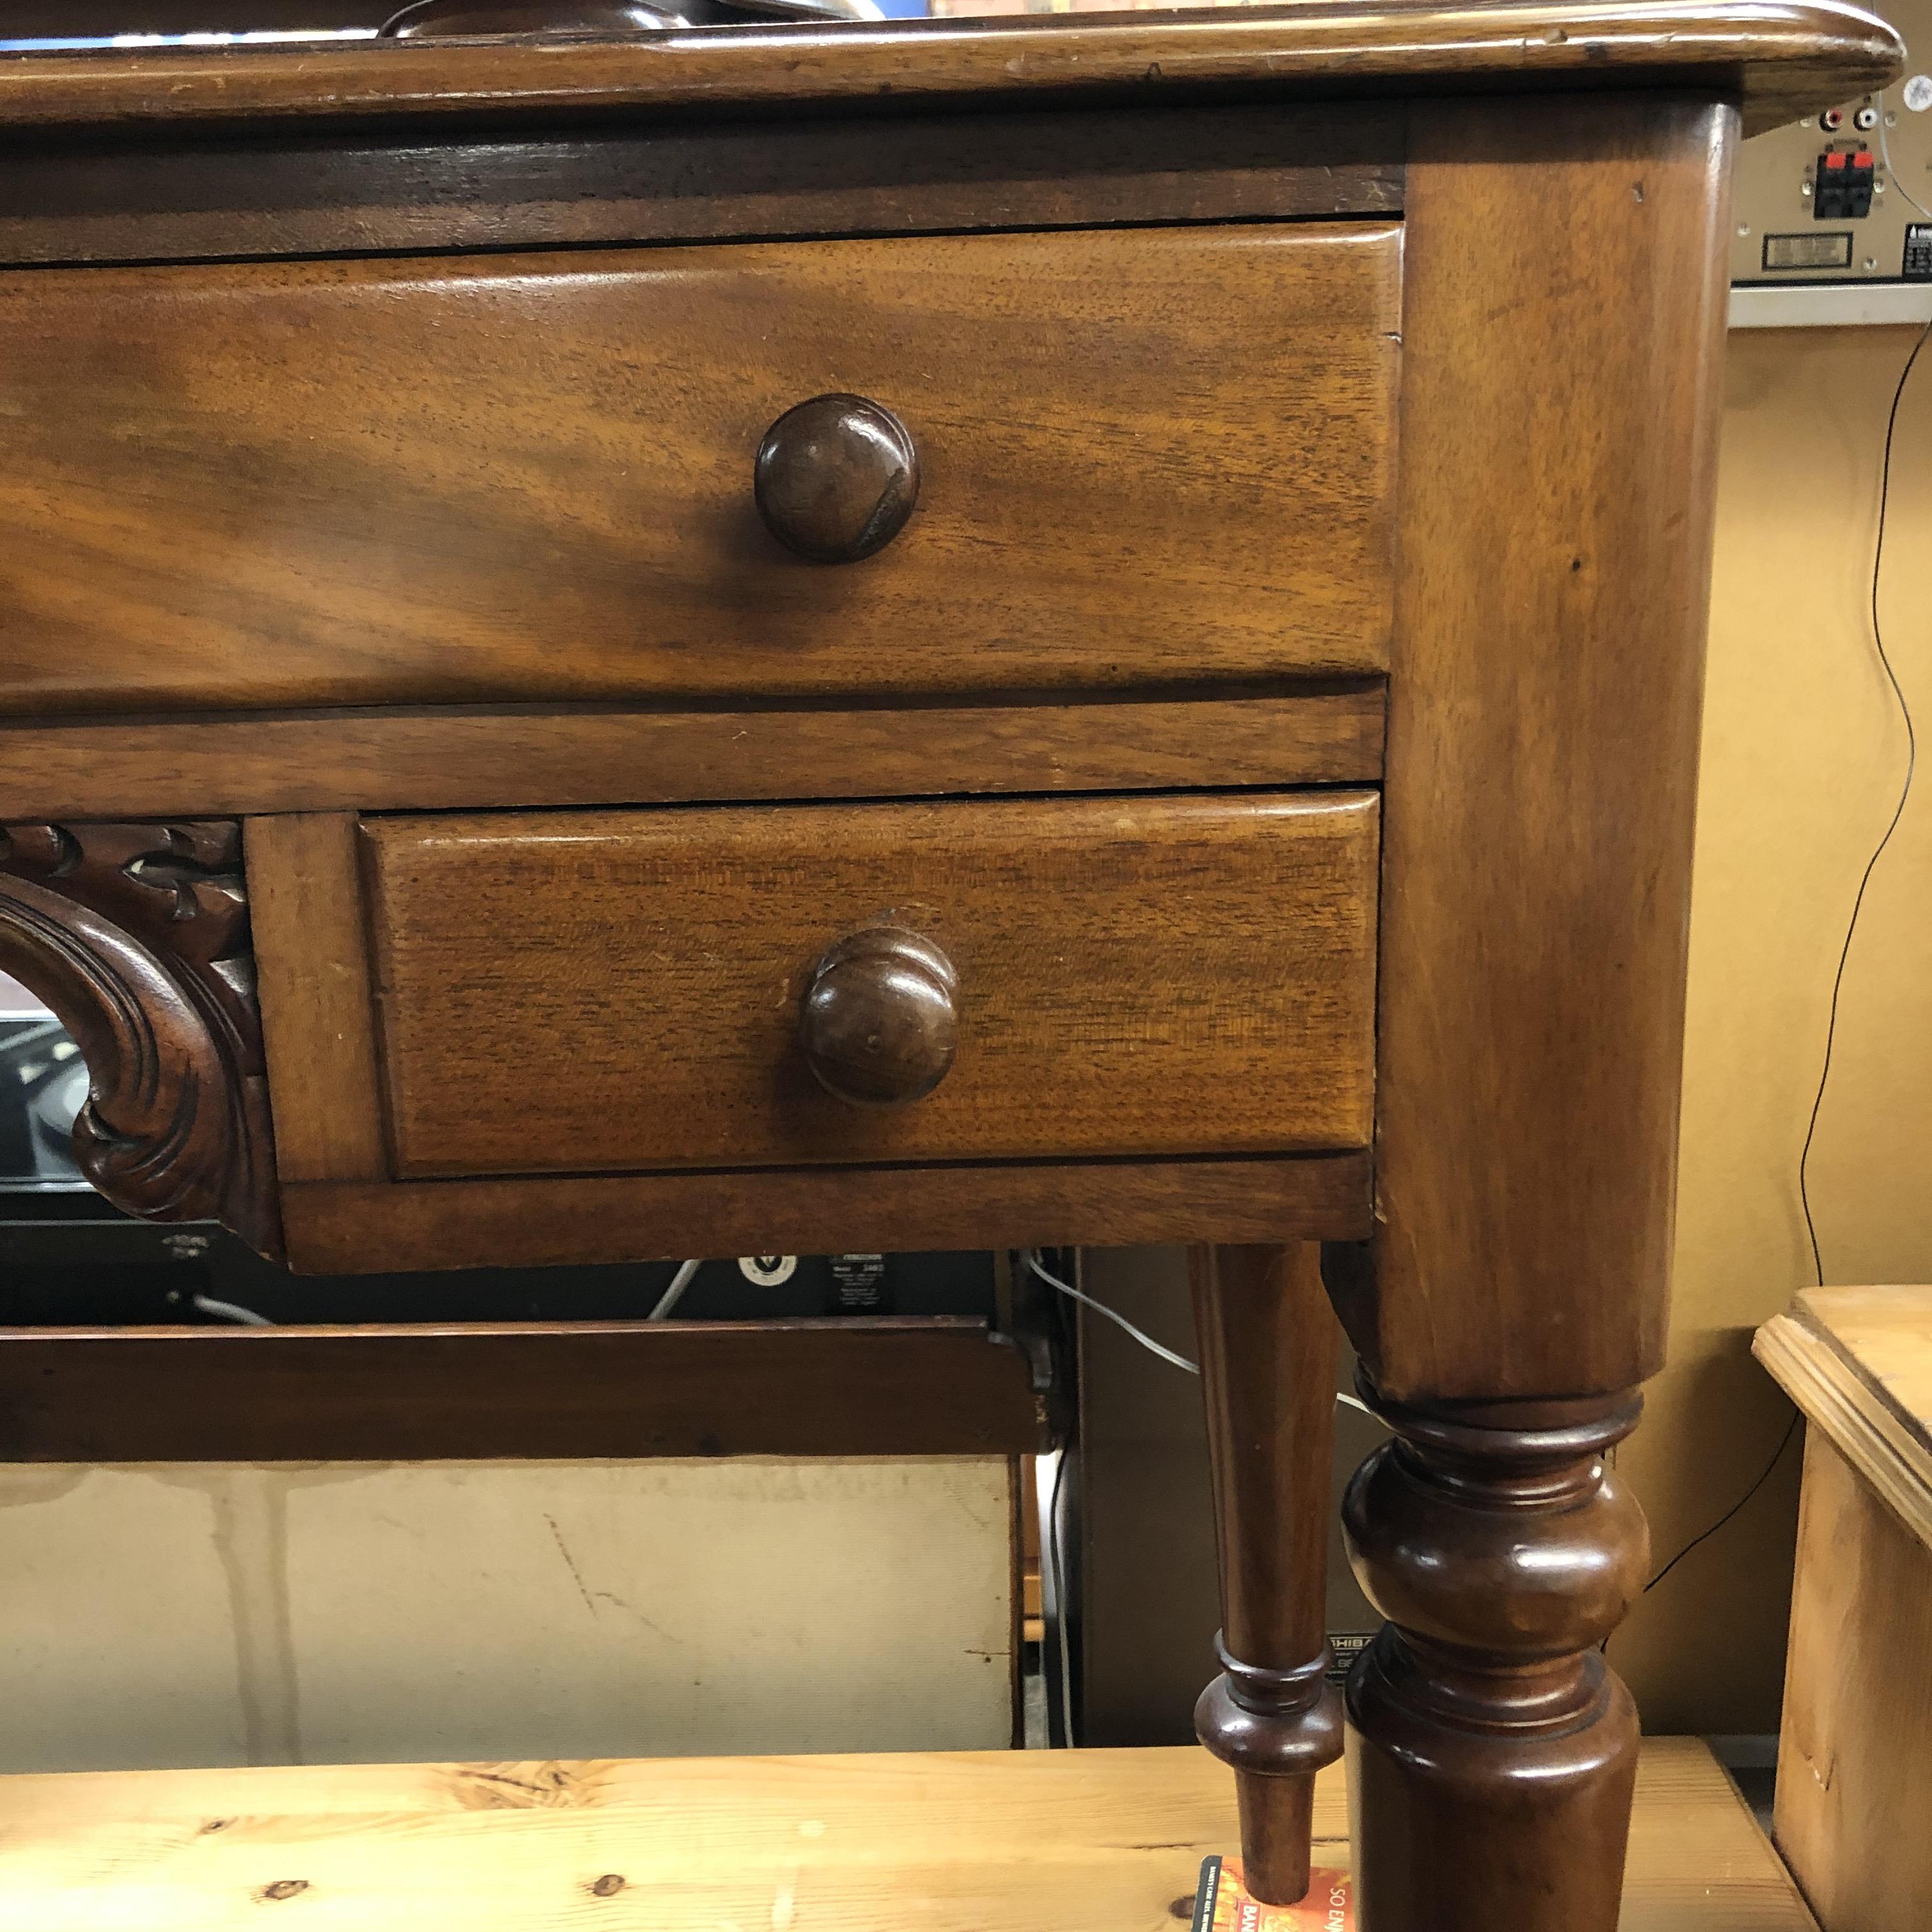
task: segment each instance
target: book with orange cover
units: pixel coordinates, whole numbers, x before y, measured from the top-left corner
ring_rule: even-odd
[[[1191,1932],[1355,1932],[1352,1876],[1344,1869],[1317,1867],[1312,1870],[1309,1890],[1302,1900],[1292,1906],[1269,1905],[1251,1898],[1245,1889],[1240,1860],[1211,1856],[1203,1861]]]

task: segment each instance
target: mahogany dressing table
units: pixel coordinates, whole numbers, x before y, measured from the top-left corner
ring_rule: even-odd
[[[1310,1775],[1344,1748],[1321,1629],[1331,1300],[1394,1436],[1348,1498],[1352,1560],[1389,1622],[1346,1694],[1363,1918],[1370,1932],[1613,1932],[1635,1757],[1635,1711],[1598,1651],[1646,1572],[1642,1514],[1604,1466],[1663,1350],[1730,154],[1738,138],[1886,82],[1899,48],[1880,22],[1831,4],[1308,5],[1211,14],[45,55],[0,59],[0,964],[42,994],[84,1046],[93,1091],[76,1132],[90,1176],[136,1214],[221,1221],[303,1271],[800,1250],[1189,1240],[1215,1454],[1226,1629],[1201,1735],[1236,1770],[1256,1888],[1288,1899],[1306,1884]],[[572,1079],[534,1079],[532,1037]]]

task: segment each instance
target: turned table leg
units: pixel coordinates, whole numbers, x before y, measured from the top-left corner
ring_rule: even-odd
[[[1250,1893],[1268,1904],[1291,1904],[1304,1896],[1309,1883],[1313,1774],[1341,1754],[1340,1698],[1327,1679],[1325,1566],[1337,1329],[1321,1282],[1318,1249],[1298,1246],[1196,1246],[1190,1256],[1213,1476],[1223,1619],[1218,1648],[1223,1672],[1204,1691],[1196,1713],[1201,1742],[1236,1772],[1244,1878]]]
[[[1392,1622],[1352,1675],[1357,1871],[1364,1932],[1613,1932],[1637,1736],[1632,1704],[1597,1649],[1642,1582],[1647,1539],[1639,1510],[1604,1467],[1604,1453],[1636,1422],[1636,1389],[1662,1366],[1666,1336],[1724,285],[1718,250],[1734,114],[1701,101],[1652,104],[1641,158],[1601,98],[1574,97],[1497,118],[1459,100],[1415,104],[1406,147],[1397,554],[1382,800],[1372,1202],[1367,1238],[1328,1249],[1330,1292],[1396,1438],[1357,1478],[1344,1513],[1358,1574]]]
[[[1434,1411],[1383,1401],[1365,1377],[1361,1389],[1396,1435],[1366,1460],[1348,1486],[1343,1516],[1351,1560],[1365,1591],[1390,1622],[1351,1672],[1348,1690],[1352,1827],[1363,1928],[1460,1932],[1616,1932],[1639,1736],[1634,1702],[1598,1648],[1641,1587],[1648,1561],[1648,1528],[1636,1500],[1605,1467],[1604,1452],[1634,1426],[1642,1402],[1636,1394],[1558,1404],[1503,1403]]]

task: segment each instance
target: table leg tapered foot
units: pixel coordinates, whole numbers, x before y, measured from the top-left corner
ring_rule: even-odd
[[[1327,1678],[1325,1565],[1337,1331],[1320,1280],[1318,1252],[1312,1246],[1226,1246],[1196,1248],[1190,1258],[1214,1486],[1224,1624],[1219,1648],[1223,1672],[1203,1694],[1195,1715],[1202,1744],[1234,1769],[1240,1810],[1243,1868],[1248,1890],[1267,1903],[1294,1903],[1308,1888],[1312,1777],[1342,1750],[1341,1700]]]

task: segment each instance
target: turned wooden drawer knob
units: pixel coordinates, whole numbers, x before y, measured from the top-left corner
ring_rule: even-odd
[[[839,940],[820,959],[802,1004],[800,1042],[815,1078],[832,1095],[856,1105],[884,1108],[907,1104],[933,1091],[952,1064],[957,1038],[956,974],[944,953],[929,940],[904,928],[882,926],[860,931]]]
[[[890,410],[860,396],[830,394],[798,404],[772,423],[760,445],[754,468],[755,497],[759,514],[772,536],[797,554],[818,562],[849,562],[872,555],[904,526],[915,503],[920,482],[917,457],[910,434]]]

